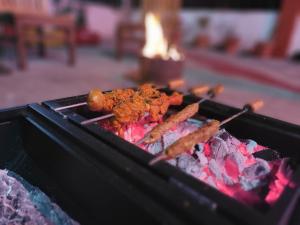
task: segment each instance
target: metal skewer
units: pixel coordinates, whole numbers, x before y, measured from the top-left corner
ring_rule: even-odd
[[[52,109],[57,112],[63,110],[73,108],[82,106],[87,105],[87,102],[83,102],[79,103],[66,106],[59,107]]]
[[[99,121],[113,117],[114,117],[114,115],[112,112],[111,114],[107,114],[102,116],[91,119],[85,120],[80,123],[82,125],[86,125]]]
[[[263,107],[264,103],[262,100],[257,100],[255,101],[254,101],[245,105],[244,105],[243,109],[239,112],[229,117],[221,122],[219,126],[220,127],[238,117],[245,113],[249,112],[254,112],[258,110],[262,107]],[[149,162],[149,166],[150,164],[151,166],[163,160],[165,160],[169,159],[169,156],[166,154],[163,153],[158,155]]]
[[[263,107],[264,103],[262,100],[256,100],[252,102],[245,105],[244,106],[242,110],[242,111],[239,112],[224,120],[220,123],[220,127],[221,126],[227,123],[243,114],[250,111],[250,112],[254,112],[258,110]]]

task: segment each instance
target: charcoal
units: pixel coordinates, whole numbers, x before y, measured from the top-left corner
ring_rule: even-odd
[[[204,144],[202,143],[198,143],[200,144],[196,144],[195,147],[195,151],[199,152],[203,152],[204,148]]]
[[[266,149],[259,151],[252,154],[255,158],[259,158],[267,161],[272,161],[277,160],[281,158],[280,153],[275,150],[271,149]]]
[[[208,160],[204,153],[202,152],[195,152],[195,154],[196,154],[198,158],[198,162],[199,162],[201,166],[203,166],[207,165],[208,161]]]
[[[229,160],[230,160],[236,164],[239,170],[239,172],[242,172],[245,167],[245,161],[246,159],[240,151],[235,151],[229,154],[228,155],[226,159]]]
[[[243,189],[247,191],[254,189],[265,184],[264,180],[270,172],[271,169],[268,163],[265,161],[261,159],[257,159],[257,161],[253,164],[243,170],[242,175],[240,178],[240,182]]]
[[[231,135],[224,129],[223,129],[219,131],[218,136],[219,137],[224,140],[224,141],[228,147],[229,149],[234,148],[235,148],[240,145],[241,142],[237,139]],[[226,139],[225,141],[222,137],[222,136],[224,137],[225,135]]]
[[[198,159],[199,158],[199,154],[201,154],[204,150],[204,144],[202,143],[198,143],[200,144],[196,144],[195,147],[194,151],[192,155],[195,159]]]
[[[243,190],[248,191],[249,191],[256,188],[260,186],[260,181],[261,183],[260,179],[246,179],[245,177],[241,177],[239,181]]]
[[[226,141],[230,138],[230,134],[227,132],[223,132],[218,136],[225,141]]]
[[[217,160],[211,159],[208,164],[210,170],[218,180],[222,180],[222,176],[221,169],[219,165],[216,161]]]
[[[0,224],[26,224],[45,225],[49,224],[54,225],[61,225],[65,224],[68,225],[79,224],[72,220],[55,204],[51,202],[49,198],[38,189],[32,186],[20,177],[13,173],[6,170],[0,170],[0,213],[1,215],[0,220]]]
[[[249,139],[245,141],[246,147],[247,152],[250,154],[252,154],[257,146],[257,143],[254,141]]]
[[[196,152],[193,152],[192,156],[194,159],[198,159],[198,154],[197,156]]]
[[[276,151],[268,149],[256,152],[256,150],[263,148],[254,141],[249,139],[241,141],[234,137],[224,129],[222,129],[205,144],[201,143],[196,144],[190,152],[180,154],[176,159],[168,160],[168,163],[175,166],[181,170],[203,181],[222,192],[227,193],[239,200],[251,204],[255,204],[263,202],[269,203],[274,199],[266,200],[271,190],[269,191],[270,182],[275,181],[273,186],[275,187],[274,192],[286,185],[286,181],[285,177],[289,177],[291,171],[283,160],[274,161],[280,158]],[[153,144],[140,146],[148,152],[156,155],[164,150],[162,144],[163,143],[165,149],[179,139],[194,131],[203,125],[203,122],[190,119],[175,126],[174,128],[163,135],[163,139]],[[129,129],[127,134],[139,136],[146,131],[135,132]],[[270,172],[276,170],[280,171],[275,174]],[[152,128],[148,127],[146,133]],[[132,140],[137,138],[132,138],[126,137]],[[267,197],[264,197],[268,191]],[[268,161],[272,161],[269,165]]]
[[[223,160],[225,157],[230,151],[227,146],[225,142],[220,138],[219,137],[215,137],[210,141],[210,145],[213,157],[215,159],[218,161]]]
[[[264,160],[260,159],[257,159],[256,162],[248,167],[245,168],[242,173],[246,178],[254,179],[258,177],[261,177],[269,173],[270,171],[270,167],[268,163]]]
[[[222,177],[224,184],[225,184],[230,186],[235,184],[236,183],[232,178],[227,175],[228,174],[223,173],[222,176]]]
[[[161,142],[155,142],[155,143],[147,145],[146,148],[148,152],[154,155],[158,154],[159,153],[163,150],[162,147]]]
[[[190,162],[187,167],[185,171],[189,174],[197,176],[199,173],[201,169],[201,166],[196,162],[198,161],[194,160]]]
[[[196,160],[194,158],[187,154],[183,154],[179,156],[177,160],[177,165],[180,169],[185,171],[189,165],[191,163]]]
[[[217,186],[215,182],[211,176],[207,178],[206,181],[209,185],[217,189]]]

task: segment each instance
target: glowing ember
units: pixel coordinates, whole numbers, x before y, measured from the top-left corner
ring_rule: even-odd
[[[168,43],[163,33],[163,29],[159,20],[159,18],[152,13],[147,13],[145,17],[146,37],[146,43],[144,47],[142,52],[143,56],[147,57],[148,58],[154,58],[159,57],[165,60],[167,60],[171,59],[175,61],[178,61],[182,59],[182,56],[174,46],[168,46]]]
[[[185,172],[217,189],[222,192],[238,200],[248,204],[255,205],[261,203],[273,204],[279,198],[285,187],[289,182],[291,174],[291,170],[287,163],[287,159],[281,159],[277,152],[259,145],[255,141],[251,140],[240,141],[223,129],[207,143],[199,143],[190,152],[182,154],[175,159],[169,160],[169,163]],[[148,145],[140,145],[141,149],[155,155],[162,152],[166,148],[180,138],[195,130],[204,123],[191,119],[178,125],[164,135],[161,141]],[[131,143],[135,143],[139,140],[157,124],[144,121],[127,126],[123,138]]]

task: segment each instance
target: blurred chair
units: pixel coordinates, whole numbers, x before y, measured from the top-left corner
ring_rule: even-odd
[[[211,39],[209,35],[205,34],[201,34],[197,35],[197,36],[194,41],[194,45],[199,48],[209,48],[211,45]]]
[[[116,42],[115,46],[116,50],[116,55],[117,59],[121,59],[123,57],[126,47],[130,44],[135,45],[136,48],[137,46],[137,51],[140,52],[140,51],[143,47],[145,42],[145,28],[143,24],[142,23],[126,22],[121,22],[123,23],[119,23],[116,32]]]
[[[232,36],[228,36],[224,41],[224,45],[223,47],[225,52],[229,54],[233,54],[232,55],[237,53],[239,49],[240,45],[240,39],[238,37]]]
[[[256,43],[253,49],[253,54],[261,58],[268,58],[272,57],[274,45],[272,41],[267,41],[263,42],[260,42]]]
[[[63,42],[67,45],[68,57],[68,63],[73,66],[75,62],[75,25],[74,18],[68,15],[62,16],[52,16],[49,12],[49,0],[23,0],[19,1],[7,0],[0,0],[0,24],[2,28],[0,34],[0,41],[10,42],[14,44],[16,48],[17,64],[20,69],[25,69],[27,66],[27,59],[26,48],[28,42],[37,43],[39,50],[39,54],[42,58],[46,56],[46,40],[50,41],[56,38],[46,33],[46,29],[48,26],[55,27],[55,29],[61,29],[65,33]],[[33,30],[37,31],[29,33]]]

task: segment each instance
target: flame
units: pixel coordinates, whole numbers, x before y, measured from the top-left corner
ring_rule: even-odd
[[[163,29],[159,20],[159,18],[152,13],[147,13],[145,17],[146,37],[146,43],[144,47],[142,52],[143,56],[150,58],[160,57],[165,60],[171,59],[177,61],[179,61],[182,57],[181,55],[176,48],[177,47],[172,46],[169,48],[166,38],[165,38],[163,33]]]

